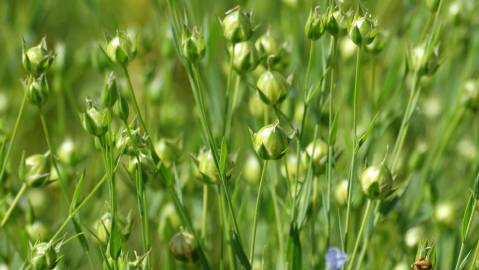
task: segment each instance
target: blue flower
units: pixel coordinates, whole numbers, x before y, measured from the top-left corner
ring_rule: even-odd
[[[348,255],[340,250],[340,249],[336,247],[332,247],[330,248],[329,248],[326,254],[326,270],[339,270],[344,266],[348,259]]]

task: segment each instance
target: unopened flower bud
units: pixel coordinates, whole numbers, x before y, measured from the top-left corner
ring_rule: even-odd
[[[305,26],[305,33],[307,37],[311,40],[317,40],[321,37],[325,30],[325,21],[321,13],[320,14],[320,9],[318,5],[311,10]]]
[[[105,82],[101,95],[102,102],[105,107],[111,108],[114,104],[116,101],[118,97],[118,88],[115,75],[112,71],[108,76]]]
[[[253,184],[257,183],[258,180],[260,176],[261,167],[260,163],[258,159],[255,155],[251,154],[247,156],[243,169],[243,177],[248,183]]]
[[[380,200],[385,198],[391,194],[393,186],[392,176],[388,168],[384,165],[380,165],[378,166],[371,166],[366,169],[361,175],[360,179],[360,183],[363,191],[367,197],[374,200],[378,199]]]
[[[183,56],[191,62],[195,62],[203,58],[205,54],[205,44],[203,35],[195,27],[192,32],[185,26],[182,36],[182,50]]]
[[[110,59],[113,63],[121,65],[125,65],[132,61],[136,56],[137,51],[137,47],[136,40],[130,36],[130,34],[123,32],[118,32],[115,36],[108,40],[107,41],[106,49],[106,53]]]
[[[339,9],[333,10],[335,11],[328,10],[326,20],[325,18],[326,24],[326,29],[331,35],[336,36],[340,34],[342,34],[346,32],[350,25],[350,13],[345,13],[341,10]]]
[[[387,37],[387,35],[383,32],[379,32],[378,34],[371,43],[366,45],[366,47],[365,47],[367,51],[373,54],[379,54],[383,49],[384,48]]]
[[[97,239],[101,244],[105,245],[108,243],[110,231],[111,231],[112,218],[111,214],[107,211],[96,223],[96,235]]]
[[[465,81],[464,87],[462,100],[466,107],[473,111],[475,111],[479,110],[479,81],[470,79],[472,80]]]
[[[376,37],[378,33],[377,22],[368,16],[363,16],[354,20],[349,31],[349,35],[352,41],[358,46],[370,44]]]
[[[255,151],[259,157],[265,160],[277,160],[282,158],[287,152],[290,139],[283,129],[279,126],[279,122],[265,126],[252,135],[253,146]]]
[[[76,144],[72,139],[68,138],[63,141],[63,142],[58,149],[57,153],[58,155],[59,160],[65,164],[72,165],[76,164],[80,159],[81,158],[79,152],[78,146]]]
[[[434,211],[434,216],[437,222],[443,225],[450,226],[454,225],[454,224],[456,220],[456,214],[455,216],[456,211],[451,203],[446,201],[447,202],[442,202],[437,204]]]
[[[255,46],[257,51],[262,59],[266,59],[270,56],[272,56],[276,58],[280,57],[281,52],[282,50],[276,39],[273,36],[273,35],[269,29],[267,32],[259,37],[255,43]]]
[[[50,152],[43,154],[38,154],[32,155],[22,160],[19,170],[19,175],[22,180],[30,187],[40,187],[44,186],[50,182],[51,175]]]
[[[240,42],[233,45],[233,67],[240,73],[242,73],[253,70],[257,66],[258,62],[258,54],[254,45],[252,41],[243,41],[245,42]]]
[[[328,147],[327,143],[320,139],[315,140],[317,141],[312,141],[306,148],[306,154],[308,157],[313,159],[313,165],[316,172],[320,174],[320,173],[325,172],[324,171],[328,156]]]
[[[94,136],[99,137],[103,136],[108,130],[108,128],[111,122],[111,115],[109,110],[105,109],[99,109],[94,106],[90,100],[87,100],[87,109],[82,115],[82,124],[84,129],[89,133]]]
[[[276,71],[268,69],[260,76],[257,82],[256,87],[261,98],[264,102],[270,105],[275,105],[280,103],[287,97],[289,90],[289,86],[286,80],[282,74]]]
[[[31,251],[30,262],[32,268],[36,270],[47,270],[54,269],[60,259],[58,255],[59,247],[55,247],[52,242],[45,243],[47,242],[40,242],[31,247]]]
[[[345,205],[347,201],[348,197],[348,181],[349,180],[346,179],[342,180],[336,185],[335,190],[335,198],[338,204],[341,205]]]
[[[46,72],[51,65],[54,59],[54,55],[48,51],[46,41],[44,37],[41,42],[36,46],[27,49],[24,41],[23,46],[22,62],[24,67],[26,71],[36,76]]]
[[[47,77],[43,74],[38,77],[31,77],[31,76],[27,79],[26,86],[27,95],[28,101],[32,104],[40,107],[44,105],[47,101],[49,96],[49,87],[46,78]]]
[[[254,31],[252,24],[251,14],[246,12],[242,10],[240,6],[238,6],[226,12],[224,17],[221,23],[223,28],[223,34],[227,40],[233,43],[237,43],[243,41],[249,40],[252,35]]]
[[[138,152],[137,156],[131,158],[128,168],[130,174],[135,175],[136,170],[140,169],[143,179],[146,179],[147,175],[150,175],[154,173],[156,169],[156,165],[153,159],[149,153],[142,152]],[[138,163],[139,161],[139,165],[138,167]]]
[[[181,261],[191,263],[196,261],[199,257],[197,244],[195,240],[193,235],[184,231],[175,234],[170,241],[169,245],[169,249],[172,255],[177,259]]]
[[[128,102],[126,98],[120,94],[119,94],[114,105],[113,106],[113,112],[115,116],[116,116],[123,121],[127,121],[128,120],[129,112],[129,107]]]
[[[47,227],[42,223],[37,221],[33,223],[26,225],[25,229],[30,239],[35,242],[39,241],[43,241],[47,237],[48,231]]]
[[[202,148],[196,158],[198,171],[201,175],[203,180],[209,183],[213,183],[216,182],[218,174],[217,175],[217,170],[213,155],[210,149],[207,150]]]
[[[426,75],[428,76],[433,75],[439,66],[439,47],[432,49],[428,52],[425,44],[424,44],[411,49],[413,50],[409,53],[408,64],[408,68],[419,75]]]
[[[178,160],[181,155],[181,152],[176,142],[166,139],[161,139],[155,143],[154,147],[156,152],[158,156],[162,162],[169,166],[171,165]]]

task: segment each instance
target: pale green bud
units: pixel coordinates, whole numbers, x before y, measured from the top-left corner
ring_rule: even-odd
[[[96,223],[96,233],[97,239],[101,244],[106,245],[107,245],[109,239],[109,235],[111,230],[112,219],[111,214],[107,211]]]
[[[26,71],[36,76],[41,74],[47,71],[51,65],[54,59],[54,55],[50,52],[48,50],[45,37],[41,42],[36,46],[27,49],[24,41],[23,44],[22,62],[24,67]]]
[[[326,23],[321,13],[320,12],[320,8],[321,7],[317,6],[312,9],[311,10],[305,26],[305,33],[307,37],[311,40],[317,40],[321,37],[325,30],[326,25],[324,24]]]
[[[320,139],[315,140],[317,141],[312,141],[306,148],[306,154],[308,157],[313,159],[313,163],[315,171],[320,174],[324,172],[325,166],[327,162],[328,154],[328,147],[327,143]]]
[[[27,80],[26,84],[27,98],[30,103],[39,107],[43,106],[48,100],[50,90],[47,82],[46,78],[47,77],[43,74],[38,77],[32,77],[30,76]]]
[[[171,165],[178,160],[181,155],[181,151],[177,145],[178,143],[174,141],[166,139],[160,139],[155,143],[154,147],[156,152],[158,156],[162,162],[169,166]]]
[[[254,31],[251,18],[251,14],[243,11],[240,6],[238,6],[226,12],[225,16],[221,23],[223,28],[223,33],[226,39],[234,44],[240,42],[244,41],[249,40],[252,35]]]
[[[51,173],[51,159],[50,152],[43,154],[38,154],[32,155],[22,160],[19,170],[19,175],[22,180],[30,187],[42,187],[50,183]]]
[[[384,199],[391,194],[393,187],[393,183],[392,176],[388,168],[384,165],[377,166],[371,166],[365,169],[361,175],[360,180],[361,187],[365,195],[369,198],[373,200],[379,199],[380,200]]]
[[[204,57],[206,49],[205,48],[205,44],[203,35],[195,28],[191,31],[185,27],[182,36],[182,50],[183,56],[191,62],[195,62],[202,59]]]
[[[49,270],[54,269],[60,259],[58,255],[59,250],[59,246],[55,247],[52,242],[45,243],[47,242],[41,242],[35,244],[31,249],[30,263],[32,268],[36,270]]]
[[[261,98],[264,102],[270,105],[276,105],[280,103],[287,97],[289,90],[289,86],[286,80],[282,74],[276,71],[268,69],[260,76],[257,82],[256,87]]]
[[[277,160],[282,158],[287,152],[290,139],[283,129],[279,126],[279,122],[274,123],[263,127],[255,133],[252,134],[252,138],[254,149],[259,157],[265,160]]]
[[[358,46],[370,44],[376,37],[378,33],[377,22],[368,16],[363,16],[354,20],[349,31],[349,35],[352,41]]]
[[[453,226],[455,224],[456,220],[456,210],[452,203],[451,203],[447,201],[445,202],[441,202],[437,204],[434,210],[434,217],[437,222],[443,225],[449,226]]]
[[[218,174],[217,175],[217,170],[213,155],[211,150],[202,149],[199,153],[196,158],[198,172],[201,174],[202,178],[205,182],[212,183],[216,182]]]
[[[419,76],[426,75],[428,76],[433,75],[439,66],[439,49],[437,46],[428,53],[426,50],[427,49],[425,44],[416,47],[412,49],[409,53],[408,57],[407,68],[418,74]]]
[[[240,42],[233,45],[233,67],[240,73],[242,73],[253,70],[257,66],[258,62],[258,54],[254,45],[252,41],[243,41],[245,42]]]
[[[196,261],[199,257],[198,249],[196,241],[193,235],[184,231],[175,234],[170,241],[169,245],[169,249],[172,255],[178,260],[185,262],[191,263]]]
[[[463,95],[462,100],[466,107],[473,111],[475,111],[479,110],[479,81],[470,79],[471,80],[466,81],[464,85]]]
[[[107,39],[106,52],[107,55],[113,63],[121,65],[125,65],[132,61],[136,56],[137,51],[137,47],[136,40],[127,33],[125,32],[118,32],[115,36],[108,40]]]
[[[115,75],[112,71],[107,77],[105,81],[105,82],[101,95],[102,102],[105,107],[111,108],[115,103],[118,97],[118,88],[116,79]]]
[[[349,180],[346,179],[342,180],[336,185],[334,193],[335,195],[336,202],[340,205],[345,205],[347,201],[348,197],[348,181]]]
[[[26,225],[25,229],[29,237],[33,242],[42,241],[46,239],[48,233],[48,229],[47,228],[43,223],[36,221],[36,222]]]
[[[111,115],[109,110],[105,109],[99,109],[94,106],[91,101],[87,99],[86,104],[87,102],[87,109],[82,115],[82,124],[84,129],[89,133],[94,136],[99,137],[103,136],[108,130],[108,128],[111,122]]]

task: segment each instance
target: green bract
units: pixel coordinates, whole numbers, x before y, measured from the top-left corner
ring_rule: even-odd
[[[378,23],[368,16],[363,16],[354,20],[349,31],[349,35],[352,41],[358,46],[371,44],[376,37],[378,33],[377,24]]]
[[[243,41],[245,42],[240,42],[233,45],[234,46],[233,51],[233,66],[237,71],[241,73],[253,70],[257,66],[258,62],[258,55],[253,42],[249,41]]]
[[[181,46],[182,52],[185,58],[192,62],[195,62],[199,60],[204,57],[205,53],[205,47],[204,38],[202,34],[195,28],[191,31],[184,26],[182,37],[182,42]]]
[[[48,84],[46,78],[46,76],[42,74],[38,77],[29,77],[26,82],[26,88],[28,101],[32,104],[40,107],[44,105],[48,101],[49,93],[50,93]]]
[[[198,258],[199,254],[198,253],[198,248],[195,239],[193,235],[184,231],[175,234],[170,241],[169,245],[169,249],[172,255],[177,259],[181,261],[190,263],[195,262]]]
[[[342,9],[337,9],[333,10],[329,8],[327,12],[327,15],[325,19],[326,23],[326,29],[331,35],[336,36],[345,33],[350,26],[351,22],[350,21],[350,13],[346,13],[341,10]]]
[[[253,146],[255,151],[259,157],[265,160],[277,160],[282,158],[287,152],[290,139],[283,129],[279,126],[279,122],[265,126],[252,135]]]
[[[125,65],[132,61],[136,56],[137,51],[137,47],[136,40],[127,33],[123,32],[118,32],[115,36],[107,40],[106,51],[107,55],[113,63],[121,65]]]
[[[20,166],[19,171],[19,176],[28,186],[33,187],[42,187],[50,183],[51,173],[50,152],[43,154],[38,154],[32,155],[23,160]]]
[[[319,6],[316,6],[311,10],[305,26],[305,33],[307,37],[311,40],[316,40],[320,38],[324,32],[325,30],[325,22],[323,16],[321,15]]]
[[[218,174],[217,175],[217,170],[213,155],[211,151],[211,150],[202,149],[196,158],[198,171],[206,182],[212,183],[216,182]]]
[[[98,109],[92,104],[91,100],[87,100],[87,109],[81,116],[82,123],[83,127],[86,131],[92,135],[99,137],[103,136],[108,130],[108,128],[111,122],[111,115],[109,110],[105,109]]]
[[[393,189],[393,185],[391,172],[389,170],[385,165],[380,165],[378,166],[371,166],[365,169],[361,175],[360,180],[361,187],[365,195],[369,198],[373,200],[380,200],[384,199],[392,193]]]
[[[41,42],[37,46],[27,49],[24,41],[23,44],[22,62],[24,67],[26,71],[36,76],[46,72],[51,65],[54,59],[54,55],[48,51],[46,41],[44,37]]]
[[[253,28],[251,18],[251,14],[243,11],[240,6],[238,6],[228,11],[227,11],[221,23],[223,28],[223,33],[226,39],[231,42],[236,43],[244,41],[249,40],[253,33]]]
[[[282,74],[274,70],[268,69],[260,76],[256,84],[256,87],[261,98],[264,102],[270,105],[275,105],[280,103],[287,97],[289,90],[289,86],[286,80]]]

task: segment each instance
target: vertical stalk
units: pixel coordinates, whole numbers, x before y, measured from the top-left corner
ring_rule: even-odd
[[[368,201],[366,207],[360,227],[359,231],[357,235],[354,248],[352,253],[351,258],[348,264],[347,270],[351,270],[354,264],[355,259],[359,246],[360,241],[361,241],[366,222],[368,217],[372,201],[368,199]]]
[[[202,222],[201,237],[204,239],[206,237],[207,231],[207,222],[208,216],[207,212],[208,208],[208,186],[209,185],[205,184],[203,186],[203,203]]]
[[[356,162],[358,149],[357,142],[357,101],[358,83],[359,77],[360,55],[360,48],[358,45],[356,54],[355,75],[353,94],[353,136],[352,145],[351,160],[348,180],[347,197],[347,204],[346,217],[343,241],[343,249],[347,250],[348,237],[350,217],[351,215],[352,189],[354,181]]]
[[[261,201],[261,197],[263,190],[265,174],[267,169],[268,162],[266,159],[263,164],[263,166],[260,178],[260,182],[256,201],[256,205],[254,214],[253,223],[253,231],[251,243],[250,254],[250,263],[253,268],[254,258],[254,253],[256,237],[257,223],[257,219],[259,210],[259,206]]]
[[[6,223],[8,220],[13,210],[16,206],[18,204],[19,200],[23,194],[24,194],[27,189],[27,185],[24,183],[23,183],[20,189],[17,193],[12,203],[7,211],[0,224],[0,228],[3,228]]]
[[[142,233],[142,241],[144,254],[148,252],[150,248],[149,230],[148,215],[146,195],[146,191],[145,184],[144,180],[142,176],[141,165],[140,161],[138,157],[136,157],[137,161],[136,177],[135,178],[137,193],[137,198],[140,215],[141,219]],[[147,269],[151,269],[151,259],[149,253],[146,259],[147,265]]]

